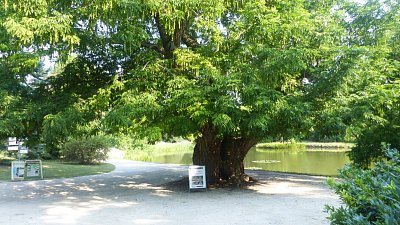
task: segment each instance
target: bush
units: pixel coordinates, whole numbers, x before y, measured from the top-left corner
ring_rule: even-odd
[[[385,151],[388,158],[387,162],[379,162],[371,169],[362,169],[353,165],[349,165],[340,171],[340,176],[344,181],[336,183],[331,180],[328,182],[340,197],[345,205],[338,208],[327,206],[327,211],[330,215],[331,224],[336,225],[360,224],[365,225],[373,224],[380,225],[391,225],[400,224],[400,155],[398,151],[393,149]]]
[[[357,138],[357,142],[355,147],[349,152],[349,158],[356,164],[361,167],[365,168],[369,167],[372,163],[380,160],[385,157],[385,150],[387,149],[387,145],[389,145],[393,148],[400,149],[400,136],[398,135],[400,132],[400,127],[389,125],[385,126],[377,126],[370,128],[366,130]]]
[[[108,145],[108,141],[102,137],[93,137],[86,139],[72,140],[66,143],[63,147],[61,151],[62,158],[66,161],[72,162],[76,162],[82,164],[91,164],[98,163],[107,159],[109,150]]]

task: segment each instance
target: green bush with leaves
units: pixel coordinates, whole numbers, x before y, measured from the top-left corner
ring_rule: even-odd
[[[82,164],[93,164],[98,163],[107,159],[108,158],[109,146],[108,139],[98,136],[92,137],[85,139],[80,139],[72,140],[66,143],[63,147],[61,151],[62,158],[66,161],[72,162],[76,162]]]
[[[385,151],[389,160],[376,163],[372,169],[362,169],[353,165],[348,165],[340,171],[340,177],[344,180],[336,183],[329,179],[330,185],[340,197],[345,205],[337,208],[331,206],[327,206],[326,211],[330,214],[329,218],[332,225],[346,225],[350,224],[355,225],[391,225],[400,224],[400,155],[398,150],[390,149]]]
[[[400,114],[396,111],[395,115],[386,118],[387,122],[383,125],[372,125],[366,129],[357,137],[356,144],[349,153],[349,158],[358,166],[365,168],[369,167],[373,163],[385,158],[385,149],[389,146],[393,148],[400,149],[400,129],[399,125],[400,123],[399,118]]]

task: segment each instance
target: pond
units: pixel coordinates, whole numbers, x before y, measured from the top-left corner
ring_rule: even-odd
[[[246,168],[253,169],[258,169],[272,171],[296,173],[319,175],[330,176],[338,174],[338,169],[342,167],[350,161],[345,151],[306,149],[302,150],[284,149],[274,150],[257,148],[250,150],[244,161]]]
[[[272,171],[318,175],[330,176],[337,175],[337,170],[345,165],[345,164],[350,162],[344,150],[307,149],[300,150],[286,149],[273,149],[253,148],[248,153],[244,161],[246,169],[255,169]],[[192,153],[186,153],[182,154],[171,154],[156,156],[153,157],[153,162],[162,163],[182,164],[189,165],[192,163]]]

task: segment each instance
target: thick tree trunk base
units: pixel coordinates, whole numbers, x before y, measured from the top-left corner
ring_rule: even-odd
[[[217,138],[216,131],[210,126],[205,126],[202,130],[202,136],[196,140],[196,144],[194,148],[193,159],[193,164],[198,165],[205,166],[206,172],[206,180],[207,184],[211,184],[218,183],[220,179],[220,169],[219,171],[220,163],[219,157],[220,153],[220,147],[221,141]]]
[[[206,178],[208,186],[242,186],[242,185],[253,181],[253,179],[244,173],[244,158],[249,150],[256,144],[256,139],[252,138],[238,138],[230,137],[218,138],[216,130],[210,125],[206,125],[201,129],[202,136],[198,138],[194,149],[193,160],[193,165],[202,165],[206,167]]]
[[[221,189],[225,188],[238,189],[250,187],[257,184],[258,182],[257,180],[252,178],[252,177],[245,175],[244,174],[243,180],[239,183],[233,183],[222,180],[216,183],[208,185],[208,189]],[[188,190],[189,184],[188,177],[184,177],[184,178],[174,181],[163,184],[163,187],[169,190],[171,190],[181,192],[187,192]]]

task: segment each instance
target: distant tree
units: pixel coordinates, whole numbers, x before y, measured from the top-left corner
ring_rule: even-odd
[[[367,166],[373,161],[384,156],[384,150],[381,146],[383,142],[395,148],[400,148],[400,139],[396,137],[399,132],[399,119],[398,114],[400,107],[399,83],[400,79],[400,53],[399,49],[400,39],[400,16],[399,11],[400,3],[396,1],[379,1],[371,0],[364,3],[358,3],[343,1],[340,6],[340,10],[343,10],[344,18],[342,23],[346,30],[345,42],[348,47],[347,51],[343,52],[341,70],[344,76],[339,93],[338,100],[350,115],[349,124],[349,130],[355,131],[357,144],[350,154],[350,158],[360,165]]]

